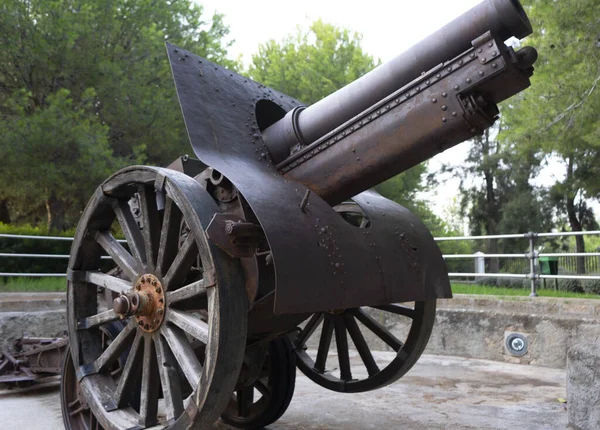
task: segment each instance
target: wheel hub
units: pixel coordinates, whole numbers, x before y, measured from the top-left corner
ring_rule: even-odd
[[[147,332],[154,332],[160,327],[164,319],[165,311],[165,295],[163,286],[157,277],[151,274],[144,274],[136,282],[134,288],[135,292],[122,295],[116,298],[113,303],[114,311],[123,318],[130,316],[134,316],[138,324],[139,328]]]

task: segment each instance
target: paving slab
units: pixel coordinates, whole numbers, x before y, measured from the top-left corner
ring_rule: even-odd
[[[567,406],[559,402],[558,398],[566,398],[566,387],[565,371],[549,368],[452,357],[424,355],[413,369],[401,380],[387,387],[367,393],[353,394],[334,393],[320,387],[299,373],[294,398],[286,414],[276,423],[270,426],[269,430],[302,430],[431,429],[563,429],[567,427]],[[62,428],[58,389],[55,383],[37,389],[0,391],[0,429],[7,430],[15,429],[44,430]],[[363,372],[360,359],[353,354],[353,373],[359,375]],[[380,364],[391,358],[390,353],[376,352],[375,357]],[[224,424],[217,424],[217,429],[229,429]]]

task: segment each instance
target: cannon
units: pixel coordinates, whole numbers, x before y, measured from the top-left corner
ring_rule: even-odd
[[[219,418],[238,428],[259,428],[273,423],[284,413],[293,395],[296,366],[315,383],[334,391],[352,393],[373,390],[398,380],[415,364],[425,348],[435,321],[436,299],[452,297],[445,261],[425,225],[408,210],[376,193],[371,187],[461,142],[479,135],[498,118],[498,103],[528,88],[537,54],[532,47],[515,50],[504,42],[511,37],[524,38],[533,30],[518,0],[486,0],[404,53],[315,104],[309,106],[168,43],[167,52],[190,141],[198,160],[182,157],[168,167],[134,166],[118,171],[99,186],[82,214],[72,247],[68,269],[68,324],[70,352],[63,371],[63,417],[68,429],[208,428]],[[384,323],[389,317],[405,319],[405,332],[391,332]],[[388,350],[387,355],[373,354],[374,348]]]

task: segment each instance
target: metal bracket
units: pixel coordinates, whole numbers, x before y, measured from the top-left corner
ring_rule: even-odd
[[[264,235],[261,227],[255,224],[247,222],[239,216],[228,213],[219,213],[214,215],[206,230],[206,234],[211,241],[230,256],[236,258],[252,257],[255,253],[257,247],[260,240]]]

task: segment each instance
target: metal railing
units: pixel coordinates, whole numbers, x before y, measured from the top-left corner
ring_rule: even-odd
[[[510,239],[527,239],[529,243],[529,251],[521,254],[504,254],[498,253],[450,254],[442,255],[446,259],[511,258],[522,258],[529,262],[529,274],[502,273],[450,272],[449,277],[473,277],[513,278],[530,279],[531,297],[537,296],[536,287],[536,279],[555,279],[600,280],[600,276],[588,275],[551,275],[541,274],[537,272],[536,260],[542,257],[600,257],[600,252],[580,253],[541,253],[535,250],[536,238],[590,235],[600,235],[600,231],[585,231],[583,232],[560,232],[540,233],[530,232],[522,234],[514,234],[479,236],[464,236],[438,237],[434,238],[437,242],[469,240]],[[60,254],[4,253],[0,253],[0,257],[23,258],[43,258],[68,259],[70,255]],[[0,234],[0,238],[46,240],[73,241],[73,237],[41,236],[6,234]],[[0,277],[65,277],[66,273],[8,273],[0,272]],[[109,259],[109,256],[102,256],[103,259]],[[120,239],[119,242],[126,243],[125,240]]]
[[[530,279],[530,297],[537,297],[536,286],[536,280],[541,279],[566,279],[589,280],[600,280],[600,276],[588,275],[550,275],[537,273],[536,261],[541,257],[585,257],[600,256],[600,252],[580,253],[541,253],[535,250],[536,240],[538,238],[592,235],[600,235],[600,231],[583,231],[581,232],[558,232],[540,233],[530,232],[522,234],[491,235],[487,236],[469,236],[441,237],[433,238],[438,242],[464,240],[516,239],[527,239],[529,243],[529,252],[522,254],[487,254],[483,253],[465,254],[459,254],[443,255],[445,259],[455,259],[467,258],[471,259],[486,258],[524,258],[529,264],[529,273],[525,274],[495,273],[468,273],[450,272],[449,277],[470,277],[517,278]]]
[[[13,258],[41,258],[64,259],[68,259],[70,256],[66,254],[48,254],[14,253],[0,253],[0,258],[4,257]],[[50,240],[61,241],[73,241],[74,237],[48,236],[22,235],[10,234],[0,234],[0,238],[19,239]],[[24,273],[4,272],[0,272],[0,277],[66,277],[66,267],[65,269],[65,273]],[[101,259],[110,259],[110,256],[102,256]],[[120,239],[117,242],[126,243],[126,240]]]

